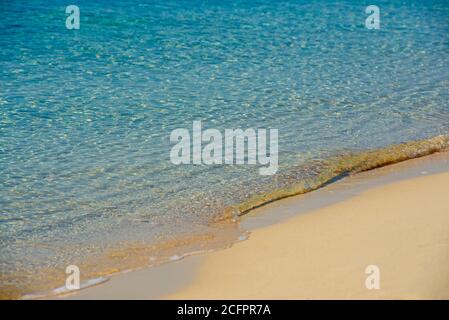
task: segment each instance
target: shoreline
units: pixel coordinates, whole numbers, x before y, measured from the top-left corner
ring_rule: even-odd
[[[263,191],[257,195],[250,196],[234,205],[224,207],[220,215],[210,221],[206,230],[159,243],[131,242],[116,247],[112,247],[98,255],[87,256],[80,260],[71,263],[78,266],[83,272],[81,287],[85,287],[99,279],[109,279],[127,273],[171,262],[191,255],[225,248],[231,246],[247,235],[241,226],[253,212],[266,211],[272,204],[281,203],[288,203],[289,199],[302,195],[307,199],[310,195],[321,194],[321,190],[326,190],[342,181],[350,181],[352,176],[363,176],[363,172],[372,172],[379,168],[386,167],[401,163],[410,163],[409,161],[447,150],[449,145],[449,135],[439,135],[423,140],[416,140],[392,145],[379,149],[344,152],[335,155],[324,160],[311,161],[306,165],[298,165],[279,176],[280,184],[272,191]],[[19,298],[23,299],[52,296],[65,290],[61,286],[66,280],[65,267],[61,266],[57,271],[44,269],[39,278],[35,279],[34,283],[28,283],[28,289],[7,288],[3,294],[3,298]],[[326,195],[317,202],[318,206],[325,204],[330,196]],[[278,213],[274,216],[282,216]],[[300,206],[304,205],[303,201]]]
[[[219,257],[235,251],[240,247],[249,245],[254,252],[260,252],[260,245],[259,233],[271,228],[285,228],[292,224],[292,220],[321,215],[320,210],[330,210],[334,206],[338,206],[358,197],[358,194],[394,185],[412,181],[421,175],[434,178],[443,172],[449,171],[449,152],[444,152],[420,158],[413,159],[351,176],[319,190],[309,193],[284,199],[254,210],[242,219],[241,225],[252,233],[247,241],[234,243],[230,248],[188,257],[181,260],[158,266],[116,275],[111,277],[110,281],[97,286],[88,288],[56,298],[69,299],[93,299],[97,298],[116,299],[204,298],[223,298],[227,297],[214,277],[213,285],[206,281],[211,288],[218,287],[223,296],[217,296],[202,292],[198,287],[208,276],[204,266]],[[232,266],[227,266],[224,271],[218,266],[206,268],[220,276],[227,270],[232,270]],[[264,297],[250,294],[246,297]],[[232,261],[239,261],[239,257],[234,257]],[[254,272],[247,270],[246,276]],[[238,295],[227,298],[243,297]],[[257,265],[257,259],[251,263]],[[238,290],[239,294],[246,290]],[[270,261],[264,261],[268,266]],[[291,261],[285,265],[292,265]],[[277,236],[283,233],[276,232]],[[270,298],[281,298],[275,296]]]

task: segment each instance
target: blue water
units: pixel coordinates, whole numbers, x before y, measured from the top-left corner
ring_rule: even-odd
[[[276,189],[280,183],[280,177],[294,167],[345,152],[379,148],[393,144],[449,133],[449,1],[375,1],[381,11],[381,30],[368,30],[365,26],[365,7],[373,3],[361,1],[76,1],[81,13],[80,30],[65,29],[65,1],[1,1],[0,40],[0,268],[3,276],[2,285],[21,286],[14,273],[70,264],[124,242],[142,241],[149,243],[207,229],[208,222],[222,212],[223,208],[243,201],[252,195]],[[275,176],[259,176],[257,166],[175,166],[170,161],[170,132],[177,128],[191,128],[193,120],[202,120],[204,128],[278,128],[280,169]]]

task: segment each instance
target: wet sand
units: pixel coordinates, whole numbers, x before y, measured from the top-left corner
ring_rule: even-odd
[[[72,299],[116,298],[129,299],[347,299],[449,299],[449,153],[442,153],[393,165],[350,177],[325,188],[309,194],[282,200],[256,210],[243,220],[242,225],[252,231],[248,240],[239,242],[227,249],[186,258],[181,261],[116,276],[107,283],[62,297]],[[371,265],[378,266],[380,289],[366,289],[366,268]]]

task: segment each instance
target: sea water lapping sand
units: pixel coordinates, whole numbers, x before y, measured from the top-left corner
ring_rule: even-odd
[[[343,180],[316,191],[269,204],[253,211],[242,219],[242,225],[252,231],[249,239],[235,244],[230,248],[187,258],[170,264],[128,273],[114,277],[106,284],[58,297],[64,299],[153,299],[157,298],[194,299],[351,299],[447,299],[449,291],[449,244],[447,236],[449,228],[449,202],[446,195],[449,184],[449,152],[444,152],[391,165],[350,176]]]
[[[327,2],[283,1],[231,2],[125,1],[118,3],[91,1],[82,5],[80,30],[66,30],[64,23],[64,3],[33,0],[26,3],[2,3],[0,74],[2,89],[0,93],[0,262],[2,294],[16,297],[23,293],[60,285],[67,265],[80,265],[84,275],[102,274],[140,265],[151,255],[146,250],[143,258],[127,259],[127,254],[117,254],[114,259],[105,258],[112,252],[134,252],[129,247],[163,247],[167,243],[184,243],[192,250],[189,239],[206,238],[214,242],[218,231],[211,223],[225,216],[235,216],[265,202],[313,189],[345,173],[360,170],[365,157],[370,157],[373,167],[444,148],[445,135],[449,134],[448,84],[449,56],[447,36],[449,8],[446,1],[436,1],[431,4],[414,1],[406,6],[400,1],[388,2],[382,9],[386,16],[379,31],[372,32],[364,27],[364,7],[350,1]],[[177,128],[189,128],[194,120],[201,120],[205,128],[275,128],[279,130],[279,169],[277,175],[262,177],[254,166],[175,166],[170,161],[170,133]],[[417,140],[425,141],[391,157],[376,151],[392,145]],[[239,233],[231,226],[226,228],[234,239]]]
[[[365,171],[406,160],[424,156],[449,148],[449,136],[438,136],[431,139],[411,142],[395,145],[386,148],[375,150],[356,153],[351,153],[337,156],[315,163],[310,163],[310,166],[303,168],[299,168],[286,176],[283,181],[285,186],[267,194],[257,195],[242,203],[233,208],[233,211],[240,215],[260,206],[279,199],[312,191],[318,188],[351,174]]]
[[[192,233],[187,235],[177,234],[171,238],[167,237],[158,242],[140,241],[117,243],[106,248],[99,252],[94,252],[79,259],[77,264],[83,272],[83,287],[107,280],[104,276],[128,270],[157,265],[163,263],[178,260],[189,255],[214,250],[228,246],[236,241],[246,237],[246,231],[238,227],[236,218],[250,210],[280,199],[309,192],[333,182],[348,175],[423,156],[449,149],[449,136],[439,136],[429,139],[396,145],[381,149],[344,155],[310,164],[306,167],[296,167],[284,176],[280,177],[276,185],[266,186],[273,188],[278,187],[274,191],[254,196],[243,202],[230,207],[226,207],[212,220],[207,220],[207,228],[199,229],[191,229]],[[2,288],[5,297],[20,297],[26,291],[25,298],[36,298],[49,296],[66,292],[63,286],[54,290],[54,288],[64,282],[66,277],[64,266],[56,265],[52,268],[36,268],[34,273],[24,273],[16,272],[2,275],[2,283],[18,283],[24,287],[20,288],[16,285],[6,286]]]
[[[374,188],[343,201],[265,228],[255,230],[248,241],[241,242],[228,249],[209,254],[198,264],[190,282],[179,287],[162,298],[169,299],[449,299],[449,200],[446,195],[449,185],[449,171],[437,174],[417,177]],[[126,282],[121,281],[121,286],[109,286],[118,296],[122,287],[126,291]],[[102,287],[89,293],[94,295],[102,294]],[[145,283],[150,284],[151,276]]]

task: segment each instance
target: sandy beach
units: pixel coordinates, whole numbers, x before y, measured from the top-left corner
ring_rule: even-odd
[[[60,298],[77,299],[262,299],[449,299],[449,200],[447,195],[449,188],[449,153],[442,153],[393,165],[356,175],[309,194],[279,201],[257,210],[244,219],[243,225],[252,231],[248,240],[238,242],[227,249],[189,257],[179,261],[116,276],[106,283]],[[367,289],[366,279],[373,274],[366,274],[367,266],[375,266],[379,272],[377,280],[380,288]]]
[[[449,299],[449,201],[447,196],[449,188],[449,172],[400,182],[373,189],[348,200],[254,232],[249,241],[239,243],[229,249],[211,254],[201,265],[197,276],[193,284],[168,297],[178,299],[375,299]],[[380,289],[368,290],[365,285],[365,268],[370,265],[377,265],[380,271]]]

